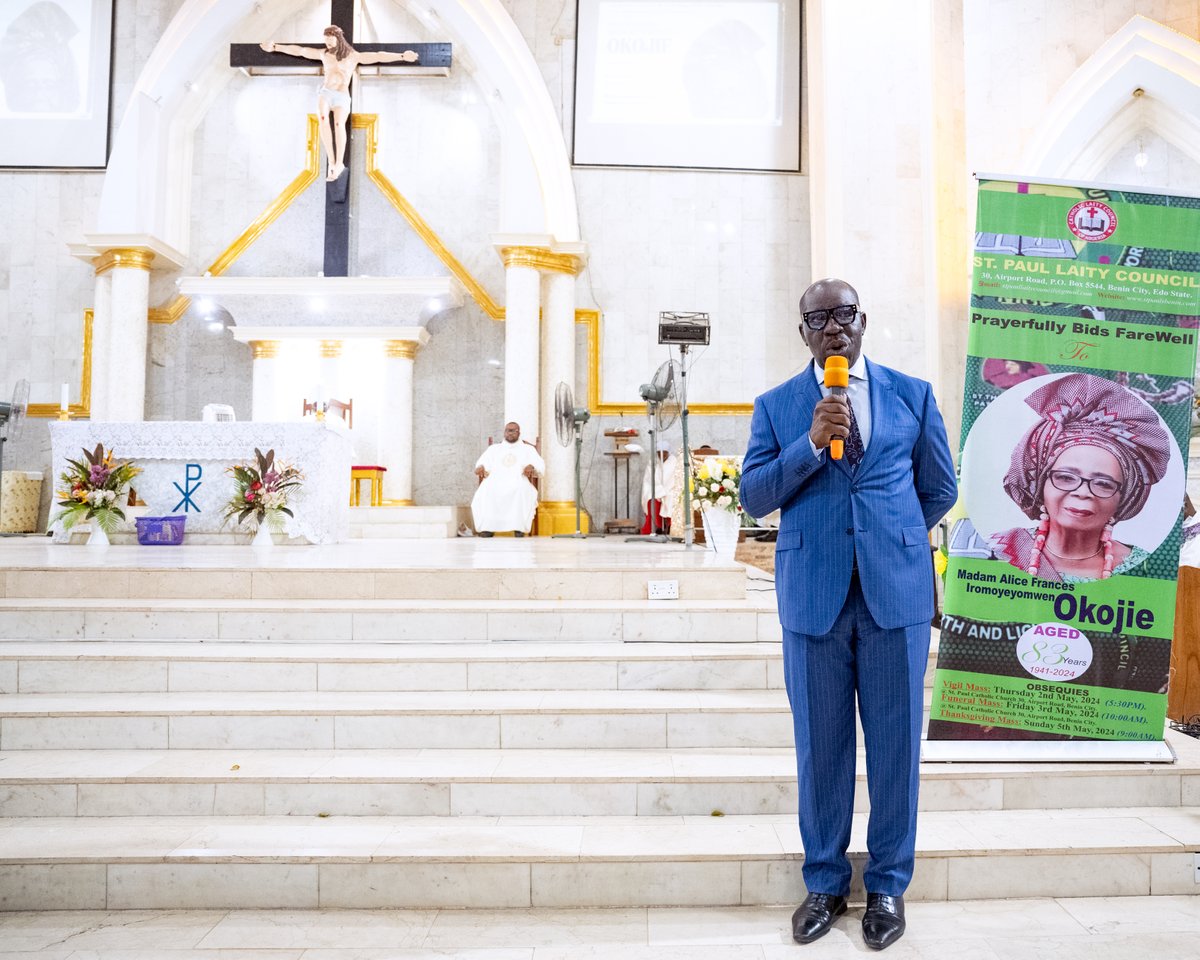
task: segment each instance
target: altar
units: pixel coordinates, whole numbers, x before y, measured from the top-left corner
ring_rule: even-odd
[[[53,476],[55,480],[66,467],[66,458],[79,459],[83,449],[93,450],[100,443],[118,459],[133,460],[142,471],[132,484],[147,507],[147,515],[186,515],[188,534],[231,536],[239,531],[238,525],[223,523],[224,506],[234,492],[234,482],[226,470],[235,463],[253,463],[255,449],[276,451],[276,459],[296,465],[304,474],[304,485],[289,504],[296,516],[286,520],[284,532],[311,543],[333,543],[348,539],[351,445],[344,432],[320,422],[97,422],[51,422]],[[56,542],[67,542],[71,535],[56,523],[49,528]]]

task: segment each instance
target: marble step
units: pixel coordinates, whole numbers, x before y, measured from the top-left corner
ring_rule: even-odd
[[[735,906],[797,903],[802,897],[802,848],[794,816],[750,817],[482,817],[253,817],[11,818],[0,820],[0,906],[8,910],[38,909],[52,899],[58,909],[298,908]],[[1200,817],[1179,808],[1144,808],[1137,811],[1086,808],[1070,810],[930,812],[919,815],[916,874],[905,898],[913,902],[996,898],[1169,895],[1198,892],[1193,858],[1200,847]],[[855,814],[849,849],[860,863],[865,849],[865,816]]]
[[[31,750],[0,753],[0,817],[229,815],[360,816],[675,816],[793,814],[797,808],[794,753],[785,749],[511,750]],[[1173,732],[1168,736],[1181,759],[1177,765],[1085,764],[922,764],[921,810],[1022,810],[1085,807],[1102,796],[1107,804],[1126,808],[1200,806],[1200,747]],[[856,810],[868,809],[864,756],[860,748],[857,765]]]
[[[462,522],[471,520],[470,506],[462,505],[411,505],[407,506],[387,505],[377,507],[365,505],[350,508],[351,522],[384,525],[404,525],[410,523],[453,522]]]
[[[295,692],[304,691],[702,689],[782,689],[782,661],[779,644],[538,643],[420,644],[281,644],[183,641],[179,642],[53,641],[45,642],[0,642],[0,693],[259,691]]]
[[[116,545],[102,552],[49,544],[0,547],[0,599],[100,599],[353,600],[646,600],[648,580],[676,581],[680,600],[746,600],[747,568],[739,563],[720,563],[701,551],[619,548],[601,543],[591,550],[534,537],[502,543],[493,541],[427,541],[405,544],[362,540],[344,544],[265,551],[215,545],[152,548]],[[755,581],[755,593],[773,604],[770,581]]]
[[[458,537],[459,524],[471,522],[470,508],[465,506],[384,506],[380,507],[362,506],[350,510],[350,538],[355,539],[450,539]]]
[[[187,599],[45,599],[9,597],[0,601],[0,640],[56,639],[297,641],[306,642],[574,641],[712,642],[716,643],[780,641],[782,631],[775,608],[759,600],[714,599],[692,600],[405,600],[296,598],[291,600]]]
[[[397,540],[450,539],[458,536],[458,524],[452,521],[423,523],[410,521],[402,524],[370,524],[356,523],[352,512],[348,536],[353,540]]]
[[[243,692],[15,694],[0,696],[0,750],[49,749],[140,749],[527,748],[584,748],[617,749],[717,747],[786,747],[792,744],[792,720],[783,690],[699,691],[665,690],[512,691],[333,692]]]
[[[0,934],[17,960],[487,960],[821,960],[869,956],[861,936],[862,902],[854,902],[820,945],[801,951],[789,941],[793,903],[777,906],[625,908],[613,909],[296,910],[61,911],[52,898],[40,912],[0,914]],[[1200,931],[1200,898],[1181,896],[1109,898],[1040,898],[908,903],[905,944],[891,948],[891,956],[929,960],[1025,960],[1050,956],[1058,960],[1122,960],[1150,955],[1156,960],[1194,960]],[[189,951],[171,949],[195,943]]]

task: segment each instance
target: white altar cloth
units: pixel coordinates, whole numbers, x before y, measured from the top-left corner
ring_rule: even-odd
[[[77,422],[51,422],[53,476],[56,492],[61,486],[57,477],[66,467],[66,458],[77,459],[100,442],[119,459],[133,460],[143,472],[132,483],[152,516],[186,514],[188,531],[205,534],[254,530],[250,525],[223,524],[224,505],[234,493],[234,483],[226,468],[236,463],[253,464],[255,447],[265,452],[274,448],[277,459],[294,464],[304,473],[304,484],[288,504],[296,516],[285,525],[286,532],[314,543],[335,543],[349,538],[349,493],[352,450],[347,436],[316,422],[272,423],[250,422]],[[50,527],[56,541],[65,542],[70,535],[56,524]]]

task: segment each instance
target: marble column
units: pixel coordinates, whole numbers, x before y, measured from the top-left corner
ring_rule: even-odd
[[[583,398],[575,396],[575,276],[579,262],[573,257],[558,257],[550,253],[545,258],[541,364],[541,422],[543,426],[541,453],[547,467],[540,485],[540,500],[538,512],[538,533],[543,536],[575,531],[575,453],[573,435],[570,446],[563,446],[558,439],[555,424],[555,395],[559,383],[566,383],[571,389],[574,407],[584,406]],[[581,529],[586,532],[588,528],[586,514],[580,514]]]
[[[506,248],[500,252],[506,268],[504,422],[515,421],[520,425],[523,438],[533,442],[546,428],[539,423],[539,336],[540,280],[537,267],[530,263],[523,248]],[[490,430],[502,432],[503,423],[488,424]]]
[[[109,355],[112,336],[112,275],[106,271],[95,276],[91,353],[91,391],[89,413],[90,420],[101,421],[109,419],[108,393],[111,375]]]
[[[137,248],[118,248],[107,251],[94,261],[97,279],[108,276],[108,308],[107,331],[93,332],[94,347],[103,358],[103,368],[99,378],[99,391],[96,384],[97,362],[93,356],[93,391],[102,402],[99,413],[93,411],[93,419],[116,421],[140,421],[144,419],[149,296],[149,273],[154,256],[152,252]],[[97,306],[106,298],[98,282],[97,287]]]
[[[340,375],[343,346],[342,340],[320,340],[318,349],[320,359],[318,364],[319,374],[320,402],[324,404],[333,399],[345,402],[352,398],[345,393]]]
[[[413,340],[389,340],[384,342],[385,370],[381,424],[378,446],[380,464],[388,468],[384,477],[384,501],[399,506],[413,506],[413,385],[415,357],[420,344]]]
[[[286,419],[294,419],[298,411],[290,418],[284,416],[285,412],[278,409],[278,379],[280,371],[280,364],[278,359],[279,341],[273,340],[255,340],[250,342],[253,357],[252,374],[252,411],[251,420],[259,422],[275,422]]]

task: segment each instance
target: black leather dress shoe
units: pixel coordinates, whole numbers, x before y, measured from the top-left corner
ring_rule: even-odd
[[[847,906],[845,897],[831,894],[810,893],[793,914],[792,921],[793,938],[797,943],[805,944],[814,941],[827,933],[837,916],[845,913]]]
[[[864,941],[868,947],[877,950],[883,950],[901,937],[906,929],[903,896],[891,896],[880,894],[868,893],[866,910],[862,919],[862,931]]]

